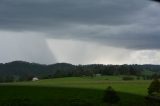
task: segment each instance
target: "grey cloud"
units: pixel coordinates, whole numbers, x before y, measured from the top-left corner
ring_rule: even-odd
[[[46,29],[60,25],[69,24],[73,23],[88,24],[112,24],[110,25],[124,24],[131,23],[131,20],[135,20],[133,18],[135,13],[140,10],[144,8],[148,3],[149,2],[144,2],[147,0],[140,0],[142,1],[136,0],[132,1],[124,0],[115,0],[117,1],[109,0],[98,0],[100,1],[94,0],[46,0],[48,1],[42,0],[28,0],[30,1],[22,0],[1,0],[0,3],[0,27],[3,28],[8,29],[6,28],[13,29],[30,29],[28,30],[42,28]]]
[[[75,39],[79,40],[86,41],[94,42],[110,46],[119,47],[130,49],[160,49],[160,37],[159,35],[160,31],[160,27],[159,27],[156,22],[155,25],[150,26],[146,26],[142,24],[118,26],[82,26],[84,25],[76,27],[77,25],[73,26],[75,27],[70,27],[63,30],[64,31],[58,30],[54,31],[54,33],[55,35],[52,35],[52,31],[50,36],[52,36],[51,38],[54,36],[54,38],[67,39]]]
[[[160,7],[153,3],[148,0],[89,0],[13,0],[0,0],[0,30],[17,30],[15,31],[23,30],[28,30],[37,31],[41,32],[46,33],[46,38],[74,39],[79,40],[86,40],[117,47],[121,47],[131,49],[159,49],[160,47],[159,45],[160,37],[158,34],[160,33],[160,23],[159,21],[160,15],[159,11]]]

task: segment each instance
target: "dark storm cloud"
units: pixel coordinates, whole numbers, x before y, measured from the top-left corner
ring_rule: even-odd
[[[85,24],[113,24],[117,25],[118,24],[122,24],[131,23],[132,18],[134,13],[140,10],[145,7],[146,3],[141,2],[137,2],[137,0],[132,1],[124,0],[115,0],[117,1],[109,0],[98,0],[100,1],[94,0],[31,0],[1,0],[0,5],[0,17],[1,27],[10,28],[14,27],[15,28],[24,28],[28,27],[29,28],[34,27],[34,28],[38,27],[55,26],[53,25],[66,24],[76,23]]]
[[[0,0],[0,29],[3,30],[17,30],[15,31],[21,30],[34,31],[45,32],[47,38],[50,37],[56,38],[71,39],[83,40],[92,41],[108,45],[132,49],[159,49],[160,36],[158,35],[160,32],[160,24],[159,20],[160,16],[160,12],[156,10],[158,9],[157,5],[148,0]]]

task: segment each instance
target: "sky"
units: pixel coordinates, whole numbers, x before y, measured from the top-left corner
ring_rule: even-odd
[[[7,62],[19,60],[31,62],[35,62],[43,64],[51,64],[59,62],[65,62],[75,64],[160,64],[160,10],[160,4],[156,2],[149,0],[0,0],[0,63],[5,63]]]

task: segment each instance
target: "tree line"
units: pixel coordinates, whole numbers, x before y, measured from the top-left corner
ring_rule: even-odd
[[[160,65],[139,65],[135,64],[131,65],[123,64],[125,65],[108,65],[98,64],[80,65],[74,65],[67,63],[59,63],[48,65],[35,63],[31,63],[23,61],[12,61],[14,62],[5,63],[1,63],[0,66],[0,82],[4,82],[21,81],[32,80],[33,77],[37,77],[40,79],[45,79],[61,77],[72,77],[89,76],[93,77],[97,74],[106,75],[134,75],[138,77],[140,76],[145,78],[146,79],[154,77],[159,77],[160,69]]]

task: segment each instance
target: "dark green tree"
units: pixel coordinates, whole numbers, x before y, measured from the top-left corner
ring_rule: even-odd
[[[151,94],[160,92],[160,81],[158,79],[154,79],[152,83],[150,85],[148,89],[148,94],[151,95]]]
[[[105,93],[103,99],[104,102],[111,106],[112,105],[118,103],[120,101],[120,97],[119,97],[114,89],[110,86],[105,90]]]

